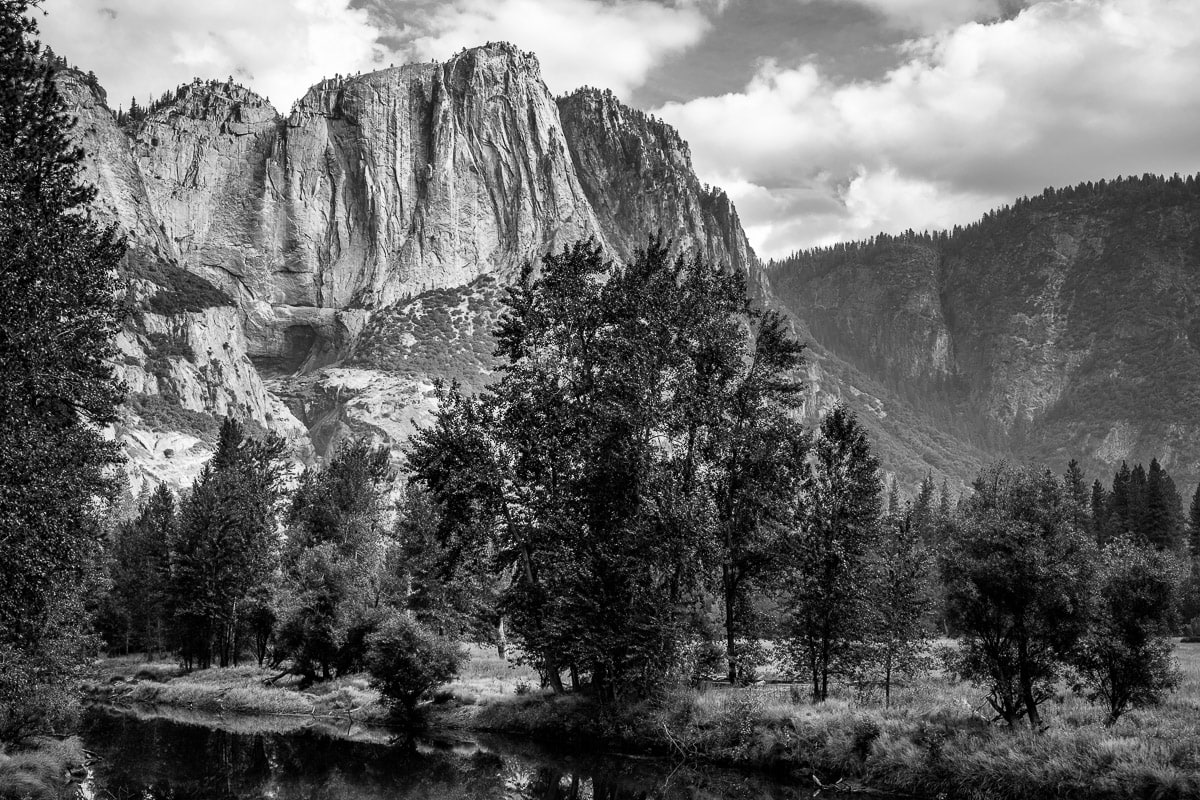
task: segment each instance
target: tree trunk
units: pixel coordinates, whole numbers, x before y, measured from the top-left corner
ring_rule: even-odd
[[[812,681],[812,702],[815,704],[821,702],[820,688],[818,654],[814,644],[810,642],[809,646],[810,662],[810,666]]]
[[[1023,700],[1026,707],[1026,713],[1032,730],[1036,732],[1041,726],[1041,721],[1033,691],[1033,679],[1029,669],[1028,658],[1028,648],[1026,639],[1023,635],[1018,641],[1019,667],[1019,678]]]
[[[503,616],[499,616],[496,628],[496,645],[498,657],[504,661],[506,658],[507,646],[505,626]]]
[[[892,670],[892,654],[890,646],[885,657],[885,709],[890,707],[890,693]]]
[[[565,692],[558,666],[555,660],[547,655],[544,659],[546,674],[546,680],[555,695],[559,695]]]
[[[725,623],[727,638],[727,657],[728,679],[731,686],[735,685],[738,681],[737,653],[735,635],[735,623],[734,600],[736,593],[736,588],[734,584],[730,565],[726,564],[723,567],[723,582],[725,598]]]

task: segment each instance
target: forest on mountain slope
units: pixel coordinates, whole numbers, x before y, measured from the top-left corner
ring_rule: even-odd
[[[990,453],[1059,464],[1077,456],[1090,471],[1111,471],[1123,460],[1161,459],[1189,486],[1200,479],[1200,437],[1193,413],[1200,399],[1200,190],[1198,177],[1148,175],[1053,189],[989,213],[971,225],[935,233],[908,232],[795,253],[766,267],[778,300],[805,323],[823,346],[891,389],[932,419],[948,421],[969,442]]]

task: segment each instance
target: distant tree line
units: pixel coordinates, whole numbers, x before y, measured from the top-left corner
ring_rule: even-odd
[[[917,232],[911,229],[898,234],[879,233],[866,239],[795,251],[785,257],[768,262],[767,269],[775,286],[786,286],[789,281],[806,281],[818,278],[847,263],[869,260],[898,247],[916,245],[937,249],[947,255],[959,254],[983,238],[995,236],[1008,228],[1027,228],[1030,215],[1057,210],[1065,205],[1086,204],[1102,201],[1109,207],[1171,206],[1195,202],[1200,196],[1200,175],[1166,176],[1147,173],[1140,176],[1119,176],[1113,180],[1089,181],[1066,187],[1047,187],[1039,196],[1018,198],[1015,202],[986,212],[978,221],[965,225],[956,225],[949,230]]]

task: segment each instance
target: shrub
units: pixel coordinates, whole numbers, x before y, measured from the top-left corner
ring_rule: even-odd
[[[383,621],[379,628],[367,637],[366,666],[372,677],[371,683],[395,712],[412,719],[420,698],[455,677],[467,654],[453,642],[433,634],[409,617],[397,614]]]
[[[1073,661],[1082,681],[1076,689],[1087,693],[1090,699],[1102,701],[1108,708],[1107,724],[1113,724],[1129,708],[1156,704],[1180,682],[1180,675],[1172,656],[1174,644],[1166,637],[1175,624],[1176,588],[1182,580],[1183,568],[1167,553],[1123,539],[1117,539],[1106,546],[1100,571],[1091,628],[1081,642]]]

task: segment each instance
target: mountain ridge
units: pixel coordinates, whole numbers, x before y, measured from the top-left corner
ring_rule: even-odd
[[[1190,483],[1200,479],[1200,427],[1190,420],[1200,402],[1200,299],[1194,287],[1200,268],[1200,179],[1146,175],[1052,189],[989,213],[974,224],[935,234],[906,233],[799,254],[767,267],[771,282],[786,304],[802,313],[825,345],[907,396],[943,410],[956,405],[972,418],[971,433],[995,452],[1056,465],[1078,457],[1092,474],[1106,477],[1125,460],[1146,462],[1156,457]]]
[[[134,392],[116,434],[129,451],[132,488],[160,480],[183,486],[207,456],[214,418],[231,413],[285,436],[301,464],[323,456],[346,435],[366,435],[397,449],[434,407],[433,379],[454,378],[475,389],[487,384],[494,368],[489,329],[499,315],[501,290],[525,262],[579,238],[595,237],[615,259],[628,259],[655,229],[674,237],[677,248],[745,272],[756,301],[785,309],[808,348],[806,417],[812,421],[839,400],[850,405],[870,428],[886,469],[910,486],[928,472],[961,486],[982,463],[998,455],[1060,457],[1060,449],[1017,446],[1009,424],[1016,392],[971,390],[957,363],[966,345],[947,315],[944,255],[915,240],[887,252],[888,280],[879,280],[879,265],[839,263],[796,284],[779,264],[764,265],[753,251],[729,196],[695,176],[687,144],[672,126],[621,103],[611,92],[587,87],[556,98],[544,87],[537,58],[505,43],[464,50],[446,62],[409,65],[316,83],[284,116],[252,91],[231,82],[195,81],[169,93],[122,127],[84,74],[65,69],[58,82],[81,123],[76,133],[89,156],[85,177],[98,186],[102,211],[128,232],[127,298],[136,310],[121,334],[119,372]],[[1028,359],[1010,375],[1012,386],[1035,385],[1054,369]],[[998,413],[984,426],[973,405],[993,396]],[[970,270],[960,266],[960,290],[970,289]],[[1034,425],[1019,436],[1041,435]]]

